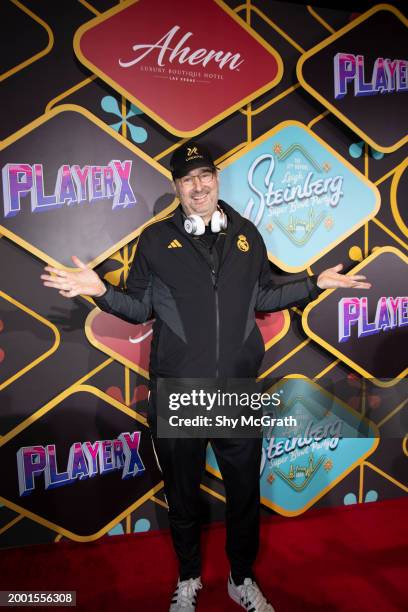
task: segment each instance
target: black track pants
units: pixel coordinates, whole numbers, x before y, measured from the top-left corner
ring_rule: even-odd
[[[229,559],[234,580],[241,582],[246,576],[252,576],[252,567],[257,554],[259,542],[259,521],[260,501],[259,476],[262,439],[235,439],[212,439],[211,443],[222,475],[226,491],[226,527],[227,531],[226,552]],[[181,580],[199,576],[201,572],[200,545],[200,491],[199,487],[204,469],[207,439],[187,438],[170,439],[158,438],[152,433],[154,447],[163,475],[165,493],[169,507],[169,521],[174,547],[179,560]]]

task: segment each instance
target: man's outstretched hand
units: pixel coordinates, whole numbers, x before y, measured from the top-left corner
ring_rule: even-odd
[[[70,298],[80,295],[85,295],[93,297],[101,297],[106,291],[106,287],[97,274],[92,270],[77,257],[72,255],[72,261],[80,270],[76,272],[62,270],[46,265],[45,270],[50,274],[43,274],[41,277],[44,286],[55,288],[59,290],[59,293],[65,297]]]
[[[317,277],[317,286],[322,289],[341,288],[366,289],[371,288],[371,283],[365,282],[367,278],[363,275],[349,275],[339,274],[343,267],[342,263],[336,266],[325,270]]]

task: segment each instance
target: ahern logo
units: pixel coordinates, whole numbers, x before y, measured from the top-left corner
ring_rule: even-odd
[[[235,12],[221,0],[202,0],[194,2],[178,0],[138,0],[118,4],[80,27],[74,38],[74,49],[79,59],[91,70],[172,134],[188,137],[201,133],[260,95],[271,90],[282,78],[283,64],[279,54]]]
[[[175,25],[159,40],[155,43],[151,44],[136,44],[132,46],[132,50],[137,54],[129,60],[119,59],[119,65],[124,68],[128,68],[138,63],[150,55],[156,60],[158,66],[165,66],[165,58],[171,65],[174,61],[181,65],[186,64],[192,66],[201,65],[205,68],[211,61],[221,69],[227,67],[232,71],[237,69],[244,61],[239,53],[232,53],[228,51],[200,48],[195,50],[184,44],[194,35],[190,31],[186,33],[177,41],[176,35],[179,35],[181,29],[179,25]]]
[[[112,160],[107,166],[89,165],[81,166],[64,164],[57,169],[54,192],[46,196],[44,181],[44,171],[43,164],[39,163],[32,164],[24,163],[17,164],[11,163],[6,164],[2,170],[4,217],[12,217],[21,211],[21,199],[25,196],[30,196],[31,212],[45,212],[67,205],[82,204],[86,202],[92,203],[99,200],[112,199],[112,209],[133,206],[137,201],[129,183],[132,164],[131,160],[124,161]]]

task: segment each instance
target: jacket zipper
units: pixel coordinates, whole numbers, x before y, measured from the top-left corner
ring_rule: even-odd
[[[215,270],[214,263],[214,258],[211,252],[210,254],[211,260],[211,264],[203,255],[200,250],[192,245],[196,250],[199,255],[205,262],[208,266],[210,271],[212,284],[213,286],[215,302],[216,333],[215,360],[216,367],[215,370],[215,377],[218,378],[219,374],[219,365],[220,343],[220,326],[219,305],[218,282],[218,277]],[[218,275],[221,262],[220,260],[218,267]],[[213,247],[215,249],[215,243]]]
[[[215,375],[217,379],[219,375],[219,364],[220,342],[220,324],[219,307],[218,284],[218,278],[215,272],[214,267],[209,265],[209,262],[205,258],[200,252],[199,249],[196,249],[197,252],[202,258],[209,266],[210,270],[212,283],[214,291],[215,303],[216,329],[216,364]],[[226,259],[228,255],[232,248],[232,243],[235,239],[238,234],[237,231],[233,237],[228,253],[224,253],[222,257],[219,262],[218,271],[218,275],[220,270],[221,265]],[[176,226],[181,235],[185,236],[181,230]]]
[[[215,302],[216,329],[216,358],[215,362],[216,364],[216,368],[215,373],[217,379],[219,375],[219,360],[220,338],[220,325],[219,308],[218,285],[218,281],[214,268],[211,269],[211,274],[214,292]]]

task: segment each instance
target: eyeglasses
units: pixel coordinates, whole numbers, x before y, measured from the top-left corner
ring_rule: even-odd
[[[213,181],[214,176],[214,172],[210,170],[207,170],[195,175],[186,175],[179,180],[183,187],[190,188],[188,187],[193,187],[195,183],[195,179],[199,179],[199,182],[204,185],[209,184]]]

